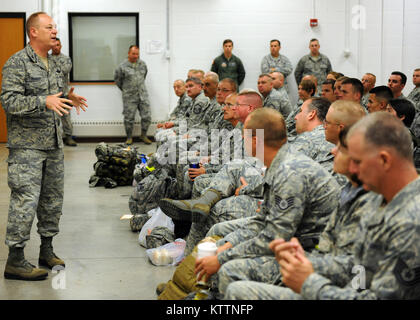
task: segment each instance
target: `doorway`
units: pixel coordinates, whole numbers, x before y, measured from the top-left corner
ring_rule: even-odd
[[[0,43],[2,44],[0,47],[0,71],[4,68],[3,67],[6,62],[12,55],[25,47],[26,40],[25,35],[26,13],[4,13],[0,12]],[[6,116],[0,102],[0,143],[7,142],[7,133]],[[0,84],[2,81],[2,74],[0,73]],[[1,85],[0,87],[0,93],[1,91]]]

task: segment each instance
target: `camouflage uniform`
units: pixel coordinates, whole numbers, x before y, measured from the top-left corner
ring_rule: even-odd
[[[57,60],[57,64],[61,66],[61,68],[63,75],[63,85],[64,83],[63,94],[67,95],[69,88],[68,89],[69,76],[72,66],[72,62],[70,58],[70,57],[60,53],[59,55],[52,55],[52,58]],[[63,129],[63,135],[66,136],[72,136],[73,128],[71,120],[71,110],[67,110],[70,112],[68,114],[64,114],[61,118]]]
[[[291,105],[290,100],[283,95],[279,93],[276,89],[272,89],[269,94],[265,97],[263,104],[264,107],[269,107],[274,109],[278,111],[282,114],[283,118],[286,119],[292,110],[292,106]]]
[[[238,88],[243,81],[245,77],[245,70],[242,62],[237,56],[233,55],[228,59],[225,56],[223,52],[221,55],[216,58],[213,62],[211,67],[211,71],[217,73],[219,77],[219,81],[220,81],[226,78],[229,78],[235,81]]]
[[[161,226],[156,226],[158,227],[153,228],[150,234],[147,234],[145,238],[146,238],[146,247],[147,249],[156,248],[175,241],[175,237],[174,232],[169,229],[169,228]]]
[[[62,208],[64,188],[64,174],[63,145],[61,133],[61,121],[59,116],[53,111],[46,108],[46,97],[63,91],[64,87],[62,66],[48,55],[48,70],[29,43],[25,48],[10,57],[4,66],[1,99],[2,105],[6,113],[7,120],[9,157],[8,158],[8,183],[11,190],[9,213],[6,237],[6,244],[10,247],[24,247],[30,236],[30,232],[33,220],[36,214],[38,219],[38,233],[44,237],[54,237],[59,231],[58,225],[62,212]]]
[[[224,199],[220,200],[211,210],[208,218],[204,224],[200,223],[192,223],[190,232],[187,239],[186,248],[186,253],[189,254],[197,243],[203,238],[207,232],[215,223],[254,215],[257,208],[258,198],[262,199],[263,191],[263,175],[262,164],[257,158],[247,158],[244,160],[235,160],[226,164],[222,168],[212,179],[208,187],[219,191]],[[241,186],[240,177],[244,177],[248,185],[240,190],[238,197],[234,196],[236,189]]]
[[[306,251],[314,247],[332,212],[337,208],[339,196],[337,183],[327,171],[318,164],[304,155],[294,152],[287,143],[280,148],[265,175],[264,194],[264,200],[261,212],[250,219],[245,228],[239,229],[225,237],[224,240],[231,243],[234,247],[218,254],[218,260],[221,266],[217,274],[219,292],[224,294],[229,283],[243,278],[252,279],[269,283],[274,280],[271,272],[259,272],[266,268],[271,269],[273,264],[267,263],[273,260],[273,254],[268,245],[273,239],[282,238],[288,240],[293,236],[298,238]]]
[[[118,88],[122,91],[124,124],[127,137],[131,138],[133,133],[136,110],[138,110],[141,118],[141,128],[142,134],[146,135],[146,134],[151,122],[151,113],[148,93],[145,85],[145,81],[148,70],[144,61],[140,59],[135,63],[131,63],[127,59],[119,65],[115,71],[114,75],[114,79]]]
[[[270,54],[269,54],[264,57],[263,58],[261,64],[261,72],[264,73],[268,73],[276,71],[281,72],[284,76],[284,85],[287,89],[287,78],[289,74],[291,74],[293,67],[289,59],[285,56],[281,54],[280,53],[278,57],[274,57]]]
[[[301,152],[315,161],[319,163],[332,174],[333,172],[333,156],[331,152],[332,148],[334,148],[334,145],[325,139],[325,129],[321,124],[312,130],[298,134],[296,138],[291,143],[292,148],[297,152]]]
[[[416,109],[417,114],[419,111],[420,113],[420,86],[415,88],[410,92],[410,93],[407,98],[408,99],[412,101]]]
[[[360,103],[365,109],[366,110],[367,110],[367,106],[369,99],[370,94],[369,92],[365,94],[364,94],[362,98],[361,97],[361,101]]]
[[[191,98],[187,95],[186,91],[178,100],[177,104],[173,111],[171,112],[170,116],[170,120],[172,120],[175,124],[177,123],[177,119],[182,118],[184,118],[187,111],[191,105]]]
[[[320,53],[318,59],[314,58],[311,54],[306,55],[300,59],[296,67],[295,72],[295,78],[297,83],[299,84],[304,76],[309,75],[314,75],[317,79],[318,84],[321,84],[325,81],[328,73],[333,70],[330,61],[327,56]],[[321,86],[319,85],[318,91]]]

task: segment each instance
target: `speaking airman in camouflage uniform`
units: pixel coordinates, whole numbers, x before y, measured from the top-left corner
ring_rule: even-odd
[[[136,46],[130,46],[127,59],[119,65],[115,71],[114,76],[115,83],[122,92],[124,124],[127,138],[126,144],[132,144],[132,136],[134,128],[134,123],[136,112],[138,109],[141,119],[141,134],[140,139],[149,145],[151,142],[147,137],[147,131],[151,122],[151,113],[148,93],[145,85],[145,81],[148,71],[146,63],[143,60],[139,59],[139,48]]]
[[[58,265],[64,266],[64,262],[53,253],[52,238],[60,232],[58,226],[62,211],[64,184],[64,167],[63,146],[60,116],[72,107],[66,104],[76,105],[78,114],[80,106],[85,111],[86,102],[84,98],[73,93],[73,87],[68,93],[66,98],[60,98],[64,90],[64,77],[61,65],[49,55],[48,51],[55,45],[57,32],[53,19],[43,12],[31,14],[27,22],[27,31],[30,41],[25,48],[10,57],[3,68],[3,76],[1,100],[7,119],[9,157],[8,158],[8,183],[11,191],[6,238],[6,245],[10,247],[4,275],[8,279],[31,280],[45,279],[48,273],[35,267],[25,260],[23,250],[30,237],[30,233],[35,214],[38,219],[38,232],[41,237],[41,248],[38,264],[50,268]]]

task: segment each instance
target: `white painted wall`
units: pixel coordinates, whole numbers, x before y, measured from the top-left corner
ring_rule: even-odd
[[[420,1],[416,0],[231,0],[169,0],[170,30],[170,60],[166,59],[165,54],[147,54],[145,48],[148,40],[161,40],[166,46],[166,0],[121,0],[117,1],[83,0],[22,0],[16,1],[0,0],[0,11],[26,11],[27,15],[42,8],[51,8],[52,14],[58,25],[63,45],[63,53],[69,53],[67,12],[140,12],[140,57],[147,63],[149,71],[146,83],[149,91],[152,108],[153,121],[164,119],[177,102],[172,90],[172,82],[179,78],[185,79],[188,69],[197,68],[208,71],[214,58],[222,52],[222,41],[230,37],[234,42],[234,54],[242,58],[247,74],[242,87],[256,88],[257,78],[260,72],[260,63],[263,56],[269,53],[269,40],[276,38],[282,42],[282,54],[288,56],[294,66],[302,56],[308,53],[308,40],[314,37],[320,39],[321,51],[330,58],[334,70],[342,72],[349,76],[361,78],[366,71],[377,75],[377,86],[386,84],[390,73],[395,70],[403,71],[409,78],[404,94],[408,94],[413,87],[411,79],[414,68],[420,67]],[[73,121],[122,121],[122,104],[120,92],[114,85],[77,85],[76,91],[88,99],[89,111],[79,116],[73,116]],[[355,17],[350,11],[357,5],[362,5],[366,10],[366,29],[356,30],[352,28],[352,21]],[[292,94],[295,100],[297,96],[295,78],[290,76],[289,81]],[[319,27],[313,29],[309,27],[309,18],[319,18]],[[75,125],[75,135],[95,135],[80,129]],[[343,53],[347,46],[351,55],[346,58]]]

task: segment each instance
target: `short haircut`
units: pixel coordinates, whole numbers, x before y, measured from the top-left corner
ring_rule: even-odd
[[[374,82],[376,82],[376,75],[375,75],[372,73],[365,73],[365,74],[373,77],[374,78]]]
[[[331,104],[330,109],[334,112],[332,116],[334,120],[344,125],[344,128],[352,126],[355,123],[366,115],[365,109],[358,103],[353,101],[347,100],[337,100]]]
[[[206,73],[205,73],[204,77],[208,77],[210,78],[212,82],[217,83],[219,82],[219,77],[217,73],[210,71]]]
[[[229,85],[233,88],[231,89],[236,92],[237,90],[237,85],[235,81],[233,79],[229,78],[225,78],[221,80],[220,83],[225,82],[229,84],[231,84]]]
[[[344,76],[342,74],[334,71],[330,71],[328,74],[328,75],[330,74],[333,75],[337,80],[340,76]]]
[[[130,45],[129,48],[128,52],[130,52],[131,49],[134,48],[140,49],[139,48],[137,45]]]
[[[374,94],[375,94],[376,99],[380,101],[385,101],[387,104],[392,98],[393,100],[393,94],[391,90],[388,86],[377,86],[370,90],[369,93]]]
[[[270,80],[271,82],[272,78],[270,75],[271,74],[265,73],[263,73],[259,75],[258,79],[259,79],[263,77],[268,77]]]
[[[273,71],[268,74],[271,76],[271,78],[274,73],[278,73],[282,78],[283,76],[283,80],[285,78],[283,73],[279,71]]]
[[[304,77],[309,77],[311,80],[315,85],[316,87],[318,84],[318,80],[316,76],[311,74],[304,76],[302,79],[306,78]]]
[[[355,78],[348,78],[341,82],[341,85],[347,84],[351,84],[353,93],[360,93],[360,97],[363,97],[364,92],[364,88],[362,83],[359,79]]]
[[[310,40],[310,44],[311,43],[315,41],[319,42],[319,40],[315,38],[313,38]]]
[[[272,42],[276,42],[280,45],[278,46],[281,46],[281,43],[278,39],[274,39],[270,41],[270,45]]]
[[[185,82],[187,82],[191,81],[197,84],[202,85],[203,85],[202,81],[198,78],[194,77],[192,77],[188,78]]]
[[[420,71],[420,68],[416,68],[414,71],[414,72],[419,71]]]
[[[26,24],[26,32],[29,38],[30,38],[30,30],[33,26],[34,27],[38,26],[39,20],[39,15],[48,15],[44,12],[38,12],[31,14],[29,18],[27,19]]]
[[[252,98],[253,102],[249,104],[255,108],[259,108],[263,106],[263,100],[264,100],[261,94],[253,89],[245,88],[246,89],[242,89],[239,93],[238,96],[246,96]]]
[[[337,81],[341,82],[347,79],[348,79],[350,78],[346,76],[342,76],[336,79],[336,83]]]
[[[347,140],[346,142],[347,135],[350,129],[350,127],[345,127],[341,130],[340,131],[338,136],[340,144],[340,145],[347,149],[348,149]]]
[[[391,106],[396,112],[398,117],[400,118],[405,115],[405,119],[404,117],[403,122],[404,123],[406,127],[410,127],[414,119],[416,112],[415,108],[412,102],[406,99],[392,99],[388,101]]]
[[[390,74],[392,75],[397,75],[401,77],[401,83],[405,85],[407,81],[407,76],[403,73],[399,71],[395,71]]]
[[[349,137],[356,132],[359,132],[363,134],[365,142],[371,146],[379,148],[384,147],[390,148],[393,150],[403,158],[411,162],[413,161],[413,155],[412,138],[409,131],[402,122],[402,121],[390,113],[383,111],[379,111],[367,115],[351,127],[348,135]]]
[[[327,113],[331,104],[331,102],[324,98],[323,98],[315,97],[317,98],[313,98],[309,99],[311,100],[309,104],[308,105],[308,111],[310,111],[315,110],[316,112],[317,117],[320,121],[324,121]]]
[[[173,82],[175,85],[176,82],[180,82],[184,85],[185,85],[185,81],[181,79],[178,79]]]
[[[302,80],[299,85],[303,88],[301,89],[309,93],[311,93],[311,96],[315,95],[316,87],[313,81],[309,80]],[[311,92],[312,90],[312,93]]]
[[[333,89],[336,81],[332,79],[328,79],[326,80],[321,84],[324,85],[331,85],[331,86]]]
[[[61,42],[60,38],[56,37],[56,41],[60,41]]]
[[[247,120],[247,125],[246,129],[252,129],[252,136],[256,136],[257,129],[264,129],[264,144],[269,147],[275,148],[279,148],[283,145],[287,138],[286,127],[285,121],[281,113],[274,109],[270,108],[261,108],[253,111],[248,115]]]
[[[227,43],[231,43],[233,47],[233,41],[230,39],[225,39],[223,42],[223,46]]]

